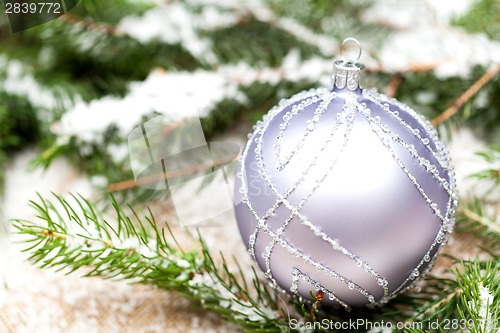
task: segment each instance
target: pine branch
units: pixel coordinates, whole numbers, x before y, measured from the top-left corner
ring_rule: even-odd
[[[500,144],[489,146],[487,151],[475,154],[482,157],[483,161],[487,163],[488,167],[481,171],[471,175],[469,177],[477,179],[483,181],[487,181],[491,183],[491,191],[497,189],[500,184]]]
[[[470,10],[461,17],[453,19],[452,22],[455,25],[460,26],[473,33],[480,33],[488,35],[490,38],[498,41],[500,38],[500,22],[497,17],[500,17],[500,3],[495,0],[479,0],[474,2]]]
[[[127,155],[118,160],[113,155],[116,147],[127,149],[127,137],[123,137],[111,124],[104,133],[95,136],[91,142],[82,141],[80,138],[74,137],[62,140],[54,140],[50,146],[36,159],[33,165],[46,168],[59,156],[64,156],[78,168],[85,171],[92,176],[98,176],[105,179],[111,191],[116,191],[116,198],[121,202],[139,203],[148,200],[166,199],[169,195],[169,191],[158,191],[141,188],[136,182],[130,166],[130,161]],[[301,90],[311,88],[312,84],[308,82],[292,82],[284,80],[272,85],[270,84],[255,83],[247,86],[242,84],[239,90],[248,97],[246,104],[231,98],[224,99],[215,105],[208,115],[200,119],[202,128],[207,142],[210,142],[213,136],[224,131],[234,125],[241,118],[252,114],[259,119],[273,105],[279,101],[278,92],[281,91],[288,95],[295,93]],[[181,170],[175,170],[173,176],[189,175],[194,172],[200,172],[211,166],[200,163]],[[152,178],[139,180],[138,182],[163,179],[163,174],[158,177],[152,176]],[[225,159],[215,160],[214,166],[225,163]],[[146,121],[147,117],[138,123]]]
[[[496,331],[488,330],[482,331],[477,329],[486,321],[492,325],[498,325],[500,314],[498,310],[500,303],[498,296],[500,289],[500,263],[496,257],[488,261],[473,260],[469,261],[457,261],[458,268],[452,268],[455,279],[441,279],[430,277],[426,279],[426,285],[418,295],[404,295],[395,299],[396,305],[400,310],[390,313],[386,313],[383,317],[401,320],[406,326],[405,332],[445,332],[454,333],[466,329],[472,332],[497,333]],[[487,304],[483,302],[484,292],[482,297],[479,290],[487,287],[494,299]],[[488,311],[488,316],[484,315],[486,307]],[[483,306],[483,312],[478,311]],[[410,329],[412,322],[414,326]]]
[[[389,85],[387,89],[387,95],[394,98],[396,96],[398,89],[401,84],[403,77],[401,73],[395,73],[391,78],[390,84]]]
[[[438,125],[442,123],[457,113],[462,107],[466,103],[475,95],[489,82],[497,75],[500,70],[500,65],[495,65],[485,73],[466,91],[448,108],[441,114],[435,118],[431,121],[434,126]]]
[[[466,324],[466,328],[471,332],[476,333],[483,333],[498,332],[500,325],[500,264],[497,259],[496,262],[491,261],[485,265],[476,261],[472,262],[466,262],[461,271],[456,270],[457,281],[462,291],[460,299],[460,305],[457,309],[461,319],[460,324]]]
[[[68,12],[58,17],[58,19],[68,23],[77,24],[89,30],[101,32],[104,32],[110,35],[116,35],[116,27],[111,25],[100,22],[93,22]]]
[[[232,161],[232,159],[223,158],[215,160],[209,162],[197,164],[184,169],[174,170],[166,174],[161,174],[148,176],[137,180],[133,179],[111,184],[107,187],[109,191],[113,192],[131,189],[145,184],[154,183],[160,181],[164,181],[168,179],[173,179],[178,177],[187,176],[193,175],[206,172],[225,165]]]
[[[259,283],[254,270],[253,283],[255,287],[256,296],[250,295],[241,267],[236,274],[230,271],[226,260],[222,256],[222,266],[217,265],[199,234],[198,240],[201,247],[201,252],[195,250],[187,252],[182,250],[167,224],[166,229],[159,229],[150,210],[143,217],[129,207],[131,213],[127,214],[113,197],[112,201],[116,216],[116,221],[108,221],[102,218],[101,213],[91,202],[80,196],[72,196],[71,202],[55,195],[55,203],[41,198],[36,202],[30,202],[36,210],[40,225],[27,221],[17,220],[13,223],[19,234],[27,236],[26,243],[28,247],[24,250],[31,254],[30,260],[44,268],[52,267],[64,271],[68,274],[83,269],[85,277],[96,276],[106,279],[123,280],[130,280],[135,283],[143,283],[178,292],[198,302],[202,307],[215,311],[228,320],[237,324],[249,332],[282,332],[288,325],[278,296],[269,290],[267,286]]]
[[[489,231],[493,233],[495,233],[500,236],[500,225],[499,225],[493,221],[488,219],[481,215],[469,209],[465,208],[461,209],[462,213],[468,218],[473,221],[479,223]]]
[[[498,223],[498,219],[496,209],[491,212],[486,212],[485,207],[487,206],[478,198],[468,199],[463,199],[457,212],[457,227],[460,232],[472,232],[483,241],[484,249],[486,249],[497,256],[500,256],[500,226]]]

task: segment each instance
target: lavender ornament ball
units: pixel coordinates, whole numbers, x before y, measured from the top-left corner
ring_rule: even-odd
[[[334,65],[333,89],[320,88],[299,93],[270,110],[263,120],[257,123],[242,156],[236,180],[235,211],[241,235],[250,253],[276,289],[309,298],[310,292],[323,292],[325,301],[346,307],[370,304],[384,304],[428,272],[440,248],[453,228],[456,199],[453,174],[447,151],[431,124],[422,116],[398,101],[360,87],[360,77],[364,66],[356,61],[337,60]]]

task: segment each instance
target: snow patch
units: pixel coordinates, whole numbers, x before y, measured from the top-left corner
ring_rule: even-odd
[[[483,34],[468,34],[460,29],[444,28],[429,26],[420,26],[418,30],[404,31],[389,36],[379,53],[380,64],[385,71],[394,72],[406,71],[414,66],[428,65],[435,66],[435,73],[437,77],[442,79],[455,76],[467,78],[472,68],[477,65],[487,67],[492,64],[497,63],[500,58],[500,43],[490,40]]]
[[[32,105],[32,106],[49,110],[58,107],[68,107],[74,103],[68,98],[56,98],[50,90],[40,85],[35,79],[29,67],[19,61],[8,59],[6,56],[0,55],[0,68],[5,68],[4,76],[0,81],[0,88],[6,92],[13,95],[25,96]],[[46,120],[51,120],[49,113],[41,113],[39,114],[47,118]],[[78,102],[80,97],[75,97]]]
[[[472,311],[476,312],[479,318],[480,325],[480,331],[485,333],[494,331],[494,323],[492,314],[493,310],[492,306],[494,299],[493,295],[490,292],[488,287],[481,284],[478,286],[479,292],[479,300],[472,300],[468,302],[468,306]]]
[[[130,90],[128,95],[122,98],[108,96],[98,100],[94,100],[89,103],[80,103],[64,114],[59,124],[53,126],[54,133],[61,137],[75,137],[84,142],[100,142],[103,133],[111,126],[116,126],[121,136],[126,137],[139,123],[142,118],[149,116],[156,112],[164,115],[173,121],[189,117],[206,116],[217,103],[227,98],[242,98],[235,85],[228,82],[219,73],[200,70],[191,73],[187,72],[167,73],[158,70],[152,72],[145,81],[130,84]],[[121,157],[125,156],[123,148],[111,150],[112,155],[117,154]]]
[[[284,80],[293,81],[308,80],[315,81],[328,79],[331,71],[331,61],[316,57],[301,62],[298,51],[293,50],[285,58],[283,68],[254,68],[245,63],[221,66],[215,71],[198,70],[194,72],[176,72],[170,73],[158,70],[152,72],[145,81],[130,83],[129,92],[124,98],[120,98],[108,96],[98,100],[94,100],[89,103],[80,103],[64,114],[60,122],[52,127],[53,132],[59,136],[63,142],[67,142],[69,137],[76,137],[81,142],[93,142],[100,143],[106,130],[112,126],[117,128],[120,136],[124,138],[137,126],[143,118],[151,115],[155,112],[163,115],[172,121],[193,117],[207,117],[216,104],[225,99],[232,99],[243,104],[246,100],[246,96],[239,91],[239,87],[250,85],[256,82],[276,85]],[[110,151],[112,155],[117,154],[122,159],[125,155],[124,147],[113,146]]]

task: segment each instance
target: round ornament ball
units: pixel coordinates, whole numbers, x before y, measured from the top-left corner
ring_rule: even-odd
[[[430,270],[438,252],[454,225],[454,214],[457,203],[454,176],[447,150],[429,121],[407,106],[382,94],[361,88],[360,79],[364,66],[356,61],[342,60],[334,62],[333,85],[332,89],[320,88],[301,92],[275,106],[256,125],[242,154],[236,179],[235,194],[235,211],[240,232],[248,249],[275,289],[307,298],[312,294],[323,293],[323,301],[345,307],[373,304],[383,304],[407,288]]]

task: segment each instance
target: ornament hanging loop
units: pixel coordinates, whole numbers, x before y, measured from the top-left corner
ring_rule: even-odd
[[[340,54],[343,61],[350,62],[357,62],[360,58],[362,53],[362,49],[360,44],[358,40],[354,38],[350,37],[344,39],[340,46]],[[356,59],[352,60],[348,60],[344,57],[343,53],[343,49],[346,44],[348,43],[351,42],[357,45],[358,51],[358,53]]]
[[[364,65],[357,62],[360,59],[362,51],[361,45],[357,39],[349,37],[342,42],[340,46],[340,53],[341,59],[334,62],[332,77],[333,87],[334,90],[341,90],[346,89],[350,91],[354,91],[362,89],[361,82],[361,77],[364,69]],[[356,44],[358,48],[357,58],[353,60],[347,60],[344,56],[342,51],[345,44],[350,43],[350,42]]]

